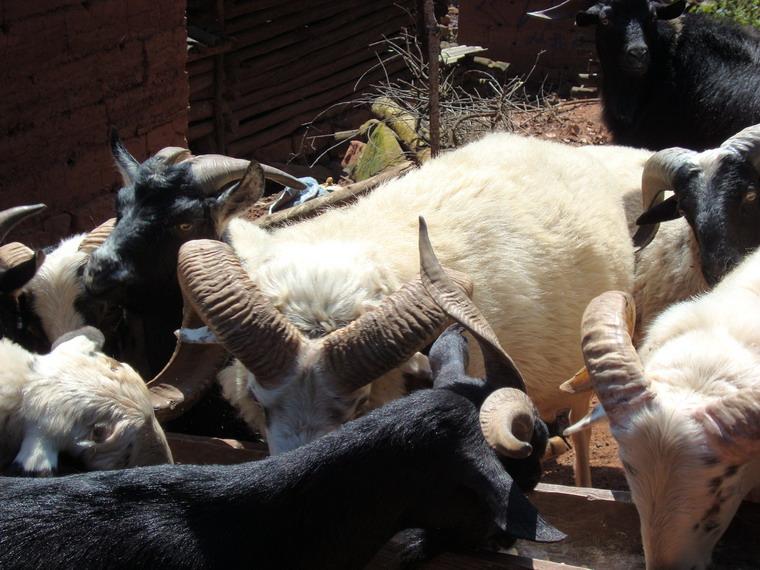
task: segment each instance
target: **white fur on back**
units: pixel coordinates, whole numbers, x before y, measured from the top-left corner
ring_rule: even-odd
[[[433,161],[399,179],[387,183],[353,206],[325,213],[317,218],[268,233],[243,220],[233,220],[229,227],[230,240],[252,276],[282,312],[302,328],[326,322],[330,327],[359,316],[368,302],[374,303],[389,285],[393,290],[418,274],[417,216],[425,216],[435,251],[443,264],[468,274],[474,282],[474,299],[524,374],[531,395],[545,417],[567,404],[567,398],[556,387],[582,365],[579,328],[582,313],[591,297],[608,289],[632,290],[633,256],[616,173],[589,152],[559,144],[502,133],[494,134]],[[637,169],[646,151],[629,152]]]

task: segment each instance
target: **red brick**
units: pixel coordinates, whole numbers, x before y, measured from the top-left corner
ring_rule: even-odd
[[[4,11],[3,16],[6,21],[15,21],[24,19],[31,16],[40,15],[58,9],[75,4],[79,4],[80,0],[18,0],[14,1],[8,1],[4,2]]]

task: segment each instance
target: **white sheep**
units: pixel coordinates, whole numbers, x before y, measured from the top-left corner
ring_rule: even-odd
[[[581,417],[588,409],[588,393],[574,396],[560,393],[556,386],[582,364],[577,330],[584,307],[592,297],[613,285],[629,291],[633,286],[633,250],[623,209],[618,174],[590,153],[564,145],[502,133],[495,134],[429,162],[420,169],[380,187],[352,207],[328,212],[313,220],[270,232],[243,220],[232,220],[227,235],[255,284],[304,339],[328,336],[371,311],[418,273],[416,227],[418,214],[428,219],[431,238],[443,265],[470,275],[474,283],[474,299],[523,373],[528,389],[543,418],[553,419],[557,411],[571,407],[573,417]],[[223,371],[219,377],[226,396],[241,409],[244,417],[265,433],[273,454],[296,447],[333,429],[362,409],[376,407],[405,393],[398,365],[405,361],[386,362],[386,368],[349,385],[310,362],[298,362],[262,384],[255,369],[249,374],[240,366]],[[582,436],[576,440],[579,483],[588,484],[587,443]],[[650,152],[636,151],[630,153],[639,173]],[[479,355],[473,354],[474,376],[483,373]],[[424,346],[425,338],[418,338],[410,355]],[[265,407],[268,421],[264,422],[259,406]],[[638,176],[627,176],[637,185]],[[367,374],[357,366],[356,375]]]
[[[637,354],[630,337],[635,306],[630,295],[610,291],[590,303],[583,320],[583,351],[592,381],[609,419],[612,433],[618,443],[621,462],[639,514],[647,568],[706,569],[714,546],[727,527],[743,498],[760,483],[760,331],[760,250],[749,256],[709,293],[669,308],[653,322]]]
[[[150,393],[139,375],[130,366],[118,362],[99,352],[103,340],[102,333],[89,326],[62,336],[49,354],[35,355],[7,339],[0,339],[0,359],[3,363],[0,375],[0,468],[11,472],[43,475],[57,472],[59,468],[59,454],[65,454],[89,471],[172,462],[172,457],[163,432],[154,416]]]

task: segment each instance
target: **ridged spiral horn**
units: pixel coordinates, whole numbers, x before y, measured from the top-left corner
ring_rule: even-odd
[[[111,218],[90,231],[80,243],[78,250],[89,255],[104,243],[113,230],[116,224],[116,218]]]
[[[647,160],[642,175],[642,202],[644,214],[653,207],[662,201],[662,193],[670,189],[678,194],[678,189],[674,185],[674,177],[685,163],[689,163],[695,168],[699,168],[698,164],[692,159],[698,154],[690,150],[675,147],[663,150],[656,153]],[[654,239],[659,228],[659,223],[640,225],[633,238],[634,245],[641,250],[645,247]]]
[[[427,293],[419,278],[406,284],[383,300],[377,308],[363,315],[345,327],[330,334],[323,340],[323,356],[325,365],[347,390],[358,389],[411,358],[417,351],[434,340],[450,322],[448,316]],[[449,275],[463,295],[472,293],[472,284],[467,275],[450,270]]]
[[[653,396],[641,362],[631,340],[630,323],[635,323],[635,302],[630,294],[618,291],[608,291],[598,296],[591,301],[585,310],[582,322],[582,349],[586,366],[588,370],[595,390],[613,427],[626,425],[628,419],[637,409],[651,400]]]
[[[725,141],[720,148],[730,151],[735,152],[750,162],[758,173],[760,173],[760,123],[746,128]]]
[[[486,373],[486,382],[493,384],[495,388],[508,387],[526,392],[524,380],[517,366],[501,345],[495,333],[483,315],[470,298],[463,294],[461,288],[454,286],[438,260],[429,238],[427,226],[424,218],[419,216],[419,247],[422,283],[429,294],[449,316],[464,326],[477,340],[483,354]]]
[[[494,389],[480,408],[481,429],[488,444],[503,456],[517,459],[528,457],[532,452],[531,442],[535,422],[538,416],[536,409],[526,393],[524,380],[515,363],[502,347],[492,328],[475,304],[456,287],[444,271],[432,247],[424,218],[419,216],[419,245],[421,272],[421,279],[427,291],[446,313],[462,325],[477,339],[483,355],[486,375],[485,381]]]
[[[47,207],[43,204],[20,206],[7,209],[0,212],[0,243],[2,243],[13,228],[22,221],[28,217],[37,213]]]
[[[303,340],[298,330],[275,308],[250,279],[230,246],[222,242],[211,240],[193,240],[182,245],[179,252],[178,267],[178,278],[186,303],[197,313],[230,353],[240,360],[262,386],[270,389],[280,385],[283,376],[296,357]]]

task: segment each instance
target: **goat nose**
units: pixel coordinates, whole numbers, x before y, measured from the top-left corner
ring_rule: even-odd
[[[83,278],[85,286],[89,293],[96,295],[100,295],[113,290],[126,281],[130,274],[128,267],[119,259],[108,256],[98,256],[94,253],[85,267]]]
[[[648,54],[648,48],[645,46],[633,46],[627,50],[627,54],[632,58],[639,60],[644,59]]]

